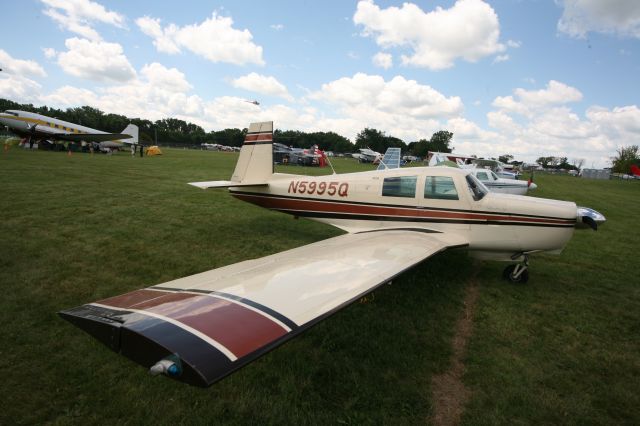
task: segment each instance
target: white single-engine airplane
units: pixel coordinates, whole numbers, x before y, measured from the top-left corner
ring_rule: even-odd
[[[65,319],[89,333],[112,349],[148,368],[152,374],[162,374],[190,384],[208,386],[360,298],[407,269],[448,248],[463,247],[484,258],[520,262],[507,268],[504,274],[513,281],[526,281],[528,255],[540,251],[560,252],[571,237],[576,227],[596,227],[606,219],[594,210],[578,207],[570,202],[491,193],[469,171],[443,167],[405,168],[320,176],[310,176],[274,173],[272,157],[272,122],[251,123],[231,181],[198,182],[190,184],[200,188],[228,188],[232,196],[256,205],[333,225],[348,232],[343,235],[258,259],[249,260],[80,306],[58,313]]]
[[[74,142],[82,142],[80,141],[99,143],[102,148],[113,148],[125,144],[138,144],[138,127],[130,123],[122,132],[117,134],[105,132],[54,118],[35,113],[17,110],[8,110],[0,114],[0,124],[7,126],[10,131],[24,138],[29,145],[38,140],[60,140]]]

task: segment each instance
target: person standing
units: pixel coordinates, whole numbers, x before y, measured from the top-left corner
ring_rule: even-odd
[[[143,155],[143,145],[140,145],[140,156],[142,159]]]
[[[135,156],[136,148],[135,144],[131,144],[130,150],[131,152],[131,156],[133,157]]]

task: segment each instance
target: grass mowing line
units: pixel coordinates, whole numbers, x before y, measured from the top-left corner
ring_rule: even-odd
[[[463,361],[466,353],[467,343],[472,333],[474,316],[479,294],[479,287],[477,279],[478,265],[474,265],[474,270],[465,289],[463,304],[464,308],[460,317],[456,322],[455,333],[452,339],[452,353],[449,369],[443,373],[433,376],[432,380],[433,396],[433,406],[431,422],[435,425],[456,425],[460,424],[464,408],[471,395],[471,391],[465,386],[462,379],[465,368]]]

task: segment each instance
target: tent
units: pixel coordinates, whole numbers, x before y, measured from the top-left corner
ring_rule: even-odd
[[[159,147],[154,145],[155,146],[149,146],[146,150],[145,152],[147,156],[163,155],[162,154],[162,152]]]

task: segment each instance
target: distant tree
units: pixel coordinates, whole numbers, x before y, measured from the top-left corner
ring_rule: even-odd
[[[621,147],[616,151],[617,155],[612,158],[613,171],[617,173],[629,173],[632,164],[640,165],[640,149],[638,145],[632,145],[627,147]]]
[[[453,148],[449,145],[453,136],[453,133],[445,130],[441,130],[434,133],[430,140],[430,151],[445,152],[452,152]]]
[[[546,156],[548,157],[539,157],[535,162],[544,168],[548,168],[552,161],[554,157]]]
[[[573,167],[577,170],[581,170],[585,162],[585,159],[581,158],[576,158],[578,159],[573,159],[572,162]]]
[[[428,152],[452,152],[453,148],[449,145],[454,134],[451,132],[442,130],[433,134],[430,140],[421,139],[416,142],[409,143],[409,149],[412,154],[419,157],[426,157]]]
[[[514,156],[509,154],[503,154],[505,155],[500,155],[498,158],[499,161],[503,163],[508,164],[514,159]]]
[[[356,135],[355,149],[369,148],[375,151],[383,153],[390,147],[399,147],[403,149],[407,149],[407,146],[401,139],[391,136],[386,135],[385,133],[376,129],[366,128]]]

